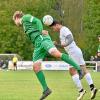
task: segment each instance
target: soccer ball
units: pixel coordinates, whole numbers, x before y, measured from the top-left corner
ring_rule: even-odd
[[[50,26],[53,22],[53,17],[49,15],[45,15],[43,18],[43,22],[46,26]]]

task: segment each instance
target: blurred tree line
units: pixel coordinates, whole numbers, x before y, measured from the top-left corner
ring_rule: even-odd
[[[97,39],[97,35],[100,34],[100,4],[99,0],[0,0],[0,53],[16,53],[23,57],[23,59],[27,60],[31,60],[32,58],[33,49],[34,49],[31,43],[24,34],[21,26],[20,28],[19,28],[15,26],[12,20],[12,16],[15,11],[17,10],[21,10],[26,13],[29,13],[41,19],[42,21],[42,17],[47,14],[49,14],[53,16],[55,18],[59,20],[65,25],[69,28],[70,28],[73,33],[75,40],[79,46],[80,46],[83,51],[85,59],[88,60],[90,56],[95,54],[97,50],[97,44],[98,46]],[[49,30],[51,36],[53,40],[55,40],[59,41],[59,37],[58,34],[53,35],[55,34],[51,30],[44,26],[44,30],[45,29]]]

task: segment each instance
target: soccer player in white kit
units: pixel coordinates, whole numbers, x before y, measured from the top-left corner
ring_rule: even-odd
[[[59,38],[60,36],[60,42],[62,43],[58,44],[59,43],[55,42],[55,45],[58,46],[64,47],[65,51],[79,64],[84,74],[85,79],[86,79],[89,86],[90,86],[91,94],[91,99],[94,99],[96,95],[97,91],[97,89],[96,89],[92,79],[91,76],[91,75],[86,67],[86,66],[83,56],[81,49],[77,46],[74,40],[72,32],[66,27],[61,24],[57,21],[53,21],[53,22],[50,26],[55,32],[59,32],[60,33]],[[78,84],[76,80],[76,83],[74,77],[76,76],[72,77],[73,80],[76,84],[78,88]],[[79,91],[80,95],[82,91]]]

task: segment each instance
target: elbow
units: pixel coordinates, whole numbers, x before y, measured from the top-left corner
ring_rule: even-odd
[[[68,45],[64,44],[61,44],[61,47],[66,47]]]

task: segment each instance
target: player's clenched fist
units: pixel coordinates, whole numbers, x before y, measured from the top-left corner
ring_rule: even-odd
[[[46,30],[42,30],[42,34],[44,35],[48,35],[48,31]]]

